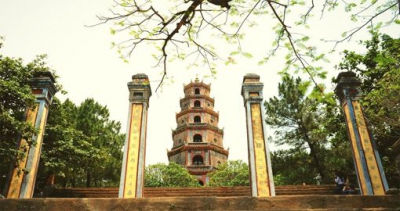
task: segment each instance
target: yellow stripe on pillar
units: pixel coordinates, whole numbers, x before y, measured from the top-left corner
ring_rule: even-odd
[[[347,123],[347,125],[350,137],[350,143],[352,147],[353,155],[355,159],[356,166],[358,173],[359,178],[361,187],[360,187],[365,194],[367,191],[366,183],[363,169],[362,168],[361,160],[359,150],[360,150],[357,145],[353,127],[349,110],[349,107],[345,104],[343,107]]]
[[[143,105],[141,104],[132,104],[131,115],[130,126],[129,137],[128,150],[126,162],[125,184],[124,193],[124,198],[136,198],[137,180],[139,154],[140,143],[142,115]]]
[[[385,195],[385,192],[383,184],[381,178],[377,162],[370,137],[368,132],[362,111],[358,101],[354,101],[352,102],[353,106],[356,120],[358,129],[358,132],[360,136],[360,140],[362,148],[363,148],[366,162],[371,181],[374,194],[375,195]]]
[[[7,193],[7,198],[19,198],[19,196],[21,189],[21,185],[25,174],[20,170],[25,168],[26,166],[28,153],[30,147],[29,147],[27,142],[25,139],[21,139],[19,145],[19,151],[24,151],[26,154],[19,162],[17,167],[14,168],[12,172],[10,185],[8,190]],[[39,105],[36,105],[35,108],[27,110],[27,115],[26,122],[32,125],[34,125],[37,117],[37,113],[38,111]]]
[[[38,165],[40,158],[41,148],[43,140],[44,132],[46,123],[47,115],[47,109],[46,105],[43,109],[42,115],[40,119],[40,125],[39,130],[35,144],[35,149],[34,154],[32,157],[32,163],[30,171],[31,172],[26,175],[27,182],[28,180],[30,184],[27,184],[27,188],[26,193],[30,194],[29,195],[24,197],[25,199],[26,197],[30,198],[33,196],[36,177],[38,170]]]
[[[251,116],[253,136],[253,141],[255,153],[255,157],[256,175],[257,192],[259,197],[264,197],[271,196],[271,193],[269,185],[268,173],[266,164],[267,164],[264,135],[262,120],[261,115],[261,109],[259,103],[251,104]]]

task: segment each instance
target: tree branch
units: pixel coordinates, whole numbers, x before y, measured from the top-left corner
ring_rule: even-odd
[[[307,72],[315,86],[318,88],[321,93],[323,93],[323,91],[318,85],[313,76],[307,67],[304,62],[304,60],[300,54],[298,53],[297,49],[294,45],[294,42],[293,42],[291,33],[288,28],[289,28],[284,22],[284,20],[280,17],[272,4],[272,3],[276,3],[275,2],[268,0],[267,1],[268,5],[269,5],[273,12],[275,16],[278,20],[280,23],[282,27],[284,32],[286,32],[287,36],[286,36],[288,39],[291,47],[297,59],[300,63],[305,71]]]
[[[372,25],[372,22],[375,18],[389,10],[394,7],[400,3],[396,3],[392,5],[377,13],[367,20],[365,23],[358,27],[351,29],[345,33],[352,32],[346,36],[342,39],[337,41],[335,41],[335,44],[333,48],[334,50],[338,44],[347,40],[350,40],[354,34],[355,34],[362,29],[367,25],[371,23]]]

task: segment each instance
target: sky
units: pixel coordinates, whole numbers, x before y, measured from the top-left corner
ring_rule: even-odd
[[[248,31],[241,43],[242,50],[252,53],[253,58],[249,59],[238,57],[234,65],[224,65],[230,51],[237,49],[236,45],[229,44],[221,40],[213,43],[222,59],[215,62],[217,73],[214,77],[209,77],[210,71],[204,66],[188,68],[194,60],[193,58],[168,63],[168,74],[169,78],[160,90],[154,92],[161,79],[162,66],[157,66],[151,55],[157,52],[147,47],[140,48],[128,59],[130,63],[123,63],[115,49],[111,49],[111,43],[119,38],[110,34],[110,25],[102,25],[94,27],[86,27],[100,22],[95,15],[109,15],[113,0],[71,0],[67,1],[55,0],[0,0],[0,35],[5,37],[4,46],[0,51],[3,55],[22,59],[26,62],[32,61],[38,54],[48,54],[47,64],[59,75],[58,81],[68,93],[64,95],[57,93],[57,97],[63,100],[68,98],[78,105],[87,98],[92,98],[109,109],[111,119],[121,122],[125,134],[128,114],[128,91],[127,84],[136,73],[144,73],[148,75],[153,93],[150,102],[148,121],[146,165],[160,162],[168,163],[167,150],[172,148],[172,130],[176,128],[175,114],[180,111],[179,100],[184,97],[183,86],[198,77],[205,83],[211,84],[211,95],[215,100],[215,109],[220,115],[219,127],[224,129],[224,147],[229,149],[229,160],[240,159],[247,162],[247,143],[245,117],[245,110],[241,93],[241,87],[244,75],[248,73],[259,74],[264,85],[264,99],[266,100],[277,94],[277,87],[281,77],[276,73],[283,68],[284,54],[279,54],[266,64],[262,65],[257,64],[268,52],[275,37],[270,28],[272,19],[267,17],[256,19],[258,26]],[[320,49],[331,49],[334,44],[321,42],[321,39],[339,39],[342,32],[353,27],[344,14],[327,15],[322,19],[317,19],[311,24],[313,29],[309,33]],[[350,41],[338,46],[336,52],[329,57],[330,63],[323,64],[331,77],[339,73],[334,67],[341,59],[340,51],[344,49],[360,49],[357,41],[370,38],[366,32],[360,32]],[[385,28],[384,32],[395,37],[399,37],[398,25]],[[327,83],[327,89],[333,89],[329,79],[321,82]],[[280,147],[271,144],[272,152]],[[266,135],[272,135],[272,130],[267,128]]]

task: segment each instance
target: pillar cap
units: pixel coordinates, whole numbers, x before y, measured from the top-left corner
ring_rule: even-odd
[[[49,71],[39,71],[41,72],[37,72],[33,73],[33,76],[30,81],[30,85],[32,89],[46,89],[49,91],[48,92],[45,97],[47,99],[48,103],[51,103],[52,99],[52,98],[58,90],[57,89],[55,85],[56,81],[54,75]]]
[[[356,73],[349,71],[347,72],[343,72],[339,73],[335,81],[336,81],[337,85],[335,89],[335,92],[341,102],[345,96],[345,95],[349,97],[356,97],[360,95],[361,91],[359,90],[361,83],[356,76]],[[347,94],[344,93],[344,90],[346,90]]]
[[[129,95],[129,99],[132,103],[133,101],[138,102],[146,102],[148,106],[149,100],[150,96],[151,98],[152,93],[150,85],[150,82],[147,75],[143,73],[139,73],[132,76],[132,81],[131,81],[127,83],[130,94]],[[135,95],[135,93],[137,94],[139,95]]]
[[[47,77],[50,78],[51,82],[54,83],[56,82],[54,75],[51,72],[47,71],[39,71],[41,72],[37,72],[33,73],[33,78],[43,78]]]
[[[260,82],[260,76],[256,74],[252,73],[249,73],[244,76],[243,81],[242,87],[241,94],[243,97],[245,105],[248,100],[260,102],[263,100],[262,92],[263,88],[263,84],[264,83]],[[250,94],[252,93],[256,94],[254,95]]]
[[[148,79],[148,76],[146,74],[142,73],[137,73],[139,74],[132,75],[132,80],[137,79]]]
[[[347,72],[343,72],[339,73],[336,79],[338,85],[337,89],[340,85],[345,84],[350,85],[357,86],[361,85],[361,83],[356,76],[356,73],[349,71]]]
[[[243,79],[243,84],[248,83],[255,83],[260,82],[260,76],[256,74],[252,73],[249,73],[245,75]]]

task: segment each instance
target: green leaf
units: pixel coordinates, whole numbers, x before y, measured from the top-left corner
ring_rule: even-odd
[[[300,40],[304,41],[308,41],[309,39],[309,37],[307,36],[305,36]]]
[[[252,58],[253,57],[252,54],[245,52],[243,52],[242,55],[247,58]]]

